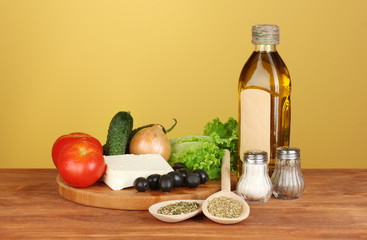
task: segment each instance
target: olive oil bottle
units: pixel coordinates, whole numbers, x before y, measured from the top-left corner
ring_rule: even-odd
[[[291,105],[290,99],[291,87],[291,82],[289,73],[287,68],[277,51],[276,47],[279,42],[279,27],[275,25],[254,25],[252,28],[252,42],[255,46],[255,50],[245,64],[240,75],[238,87],[239,107],[239,158],[237,166],[238,176],[242,175],[242,165],[245,152],[251,150],[262,150],[268,153],[269,174],[271,175],[274,170],[275,162],[276,149],[281,146],[289,146],[290,135]]]

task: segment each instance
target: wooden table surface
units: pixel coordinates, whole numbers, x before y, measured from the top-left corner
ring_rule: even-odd
[[[65,199],[58,194],[56,184],[57,171],[53,169],[0,169],[0,239],[55,239],[59,238],[70,239],[181,239],[189,240],[194,239],[354,239],[367,239],[367,169],[339,170],[329,170],[303,169],[307,188],[299,200],[279,200],[272,197],[268,203],[260,205],[250,205],[251,211],[250,216],[243,222],[233,225],[222,225],[215,223],[208,219],[202,214],[186,221],[172,224],[161,222],[150,215],[148,211],[128,211],[98,208],[81,205]]]

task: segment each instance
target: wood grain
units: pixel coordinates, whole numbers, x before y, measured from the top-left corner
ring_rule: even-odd
[[[267,204],[259,205],[250,205],[251,213],[245,221],[234,225],[222,225],[212,222],[202,214],[183,222],[171,224],[162,222],[150,215],[148,211],[133,211],[119,210],[91,207],[75,203],[67,200],[58,194],[56,181],[57,171],[53,169],[0,169],[0,239],[151,239],[319,239],[367,239],[367,169],[358,169],[342,170],[338,169],[318,170],[303,169],[307,188],[299,200],[279,200],[272,197]]]
[[[128,210],[148,210],[150,206],[156,203],[169,200],[192,199],[204,200],[212,194],[213,194],[221,190],[221,184],[219,180],[212,180],[207,182],[203,185],[201,185],[194,189],[186,187],[172,189],[169,193],[164,193],[159,190],[148,190],[145,192],[137,192],[137,190],[133,188],[127,188],[122,190],[116,191],[111,190],[107,185],[100,181],[87,188],[75,188],[70,186],[58,175],[56,179],[59,194],[65,198],[74,202],[90,206],[115,209]],[[229,186],[235,191],[236,185],[236,175],[232,173]]]

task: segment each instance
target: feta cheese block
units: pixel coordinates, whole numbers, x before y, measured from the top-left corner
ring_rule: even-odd
[[[139,177],[143,177],[147,178],[150,174],[158,174],[162,175],[174,170],[160,154],[143,154],[139,155],[127,154],[122,155],[103,156],[105,160],[106,166],[106,170],[103,177],[103,181],[113,190],[120,190],[124,188],[132,187],[135,179]]]

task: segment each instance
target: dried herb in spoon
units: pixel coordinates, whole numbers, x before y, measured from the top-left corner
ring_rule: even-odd
[[[216,217],[225,218],[237,218],[242,214],[243,208],[242,210],[242,205],[239,201],[232,198],[222,196],[213,199],[209,201],[208,205],[208,209],[207,207],[209,213]]]
[[[169,204],[158,209],[157,213],[159,214],[170,215],[177,215],[186,214],[192,212],[196,210],[200,207],[200,204],[196,202],[192,202],[180,201],[180,202]]]

